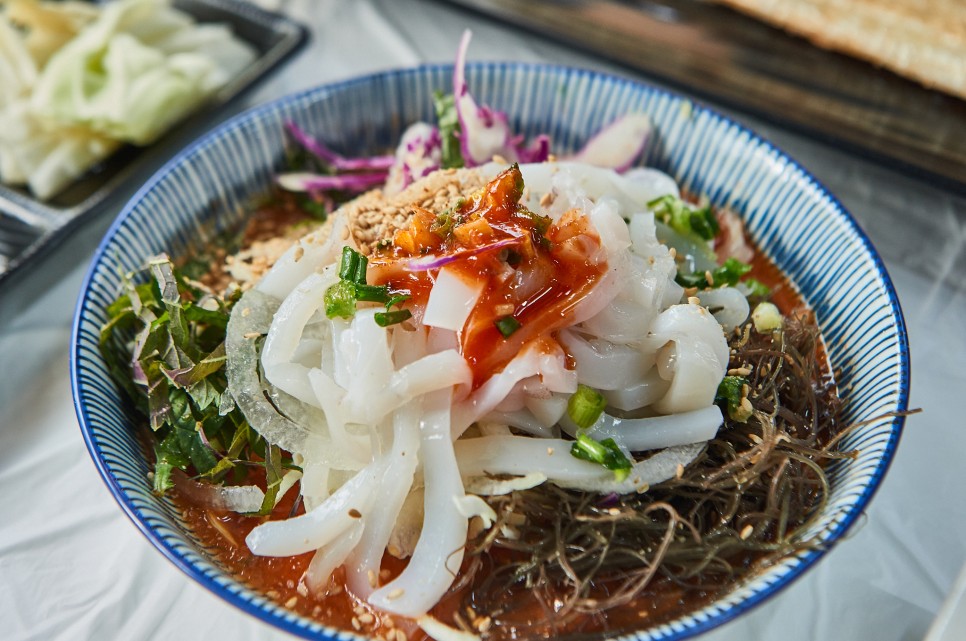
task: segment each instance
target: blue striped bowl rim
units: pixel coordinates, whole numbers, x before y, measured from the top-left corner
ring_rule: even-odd
[[[816,179],[782,151],[743,126],[684,97],[637,82],[587,70],[517,63],[477,63],[469,65],[466,76],[475,95],[509,114],[514,129],[527,134],[550,133],[560,154],[576,149],[593,132],[620,114],[639,109],[652,115],[657,132],[643,162],[671,173],[689,190],[738,212],[758,246],[782,269],[817,314],[843,396],[847,397],[846,421],[857,422],[907,409],[909,382],[908,344],[900,304],[882,261],[854,219]],[[266,190],[281,156],[282,122],[292,118],[346,155],[390,149],[407,123],[432,119],[431,91],[450,89],[451,65],[431,65],[374,74],[312,89],[257,107],[228,121],[183,150],[152,177],[126,205],[99,246],[83,284],[74,319],[70,367],[72,391],[82,434],[98,471],[126,514],[154,545],[188,576],[239,608],[286,631],[309,639],[364,638],[296,615],[230,577],[186,529],[174,504],[151,493],[147,464],[135,434],[141,424],[110,379],[96,344],[106,305],[118,294],[120,275],[141,265],[146,258],[163,250],[177,257],[198,249],[241,221],[247,197]],[[867,506],[894,456],[904,421],[901,416],[870,421],[841,442],[842,450],[860,449],[857,458],[831,466],[832,497],[813,533],[823,545],[785,559],[711,603],[665,624],[644,628],[619,637],[641,641],[684,639],[720,625],[777,593],[817,561],[849,528]]]

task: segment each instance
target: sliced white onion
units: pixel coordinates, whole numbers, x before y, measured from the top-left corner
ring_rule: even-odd
[[[571,160],[601,167],[612,168],[619,172],[626,171],[641,154],[653,130],[650,118],[645,113],[631,113],[618,118],[595,134],[582,149],[572,156]]]

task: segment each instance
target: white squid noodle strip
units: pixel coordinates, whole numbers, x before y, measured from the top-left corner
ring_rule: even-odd
[[[331,464],[339,469],[347,469],[358,470],[365,466],[372,458],[372,452],[368,439],[362,436],[348,433],[346,429],[346,413],[343,403],[345,392],[327,375],[320,369],[314,369],[309,372],[308,377],[317,401],[325,416],[329,434],[333,442],[340,444],[340,456],[330,456]]]
[[[558,338],[576,362],[577,381],[598,390],[609,390],[622,388],[629,381],[641,381],[655,363],[655,354],[643,352],[634,346],[618,344],[598,339],[588,339],[573,330],[563,330],[558,333]]]
[[[727,369],[729,349],[720,325],[706,309],[698,305],[684,304],[670,307],[659,315],[652,329],[653,336],[648,339],[652,345],[660,348],[658,362],[659,372],[666,372],[671,384],[665,396],[651,406],[659,413],[670,414],[703,408],[712,404],[717,388]]]
[[[303,581],[312,594],[324,594],[328,586],[333,572],[339,567],[343,565],[350,554],[359,542],[365,529],[365,523],[359,521],[349,526],[347,531],[330,544],[317,550],[303,576]]]
[[[413,484],[418,460],[420,440],[419,429],[419,410],[421,405],[417,400],[404,405],[393,417],[393,440],[384,474],[379,480],[378,497],[378,509],[373,510],[366,518],[364,531],[359,542],[348,558],[346,582],[349,589],[358,598],[366,599],[374,590],[369,577],[379,575],[381,562],[400,512]]]
[[[445,267],[439,270],[428,299],[422,320],[424,325],[455,331],[461,331],[480,296],[486,283],[482,280],[469,280],[461,276],[459,272],[451,268]]]
[[[715,289],[708,289],[697,292],[695,296],[700,299],[700,304],[709,309],[723,329],[725,333],[729,333],[746,321],[749,315],[750,310],[747,297],[734,287],[722,287]]]
[[[261,353],[261,361],[265,376],[272,384],[303,402],[320,408],[319,403],[308,377],[310,368],[294,361],[306,326],[322,305],[325,291],[339,280],[334,265],[330,265],[320,274],[313,273],[297,286],[285,299],[275,313]]]
[[[461,499],[465,494],[450,435],[450,411],[452,396],[451,390],[439,390],[424,397],[423,414],[420,424],[420,447],[425,486],[424,520],[421,534],[408,565],[396,579],[374,592],[369,598],[370,604],[385,611],[406,616],[415,617],[426,613],[436,604],[453,582],[461,566],[468,527],[467,519],[457,510],[455,501]]]
[[[519,382],[533,376],[541,376],[551,392],[560,392],[571,394],[577,390],[576,372],[566,369],[565,355],[558,349],[553,353],[544,353],[532,344],[526,347],[504,367],[503,371],[493,375],[471,395],[455,406],[453,413],[453,435],[455,439],[468,427],[494,410],[511,392]]]
[[[355,248],[351,234],[343,241],[342,236],[347,226],[345,214],[338,210],[331,218],[332,222],[330,226],[311,233],[302,238],[286,251],[258,283],[256,289],[279,300],[283,300],[301,283],[320,267],[337,261],[345,244]]]
[[[538,437],[544,437],[549,438],[554,436],[552,428],[553,423],[546,425],[542,423],[527,409],[521,409],[510,412],[506,412],[494,411],[487,415],[483,420],[490,422],[504,424],[518,429]]]
[[[628,451],[644,451],[708,441],[714,437],[723,421],[721,411],[715,404],[702,409],[669,415],[643,418],[618,418],[603,412],[594,424],[587,428],[587,434],[598,441],[611,438],[620,446]],[[561,422],[561,426],[566,433],[575,436],[579,428],[566,415]]]
[[[291,556],[315,550],[330,543],[343,534],[355,523],[368,514],[374,499],[373,495],[377,485],[376,480],[383,472],[384,466],[375,461],[346,482],[327,499],[312,511],[283,521],[270,521],[255,527],[246,538],[246,544],[253,553],[260,556]]]
[[[656,368],[652,368],[641,380],[628,382],[624,388],[609,390],[601,390],[602,395],[606,398],[607,404],[619,410],[626,411],[631,411],[646,407],[654,403],[666,395],[671,383],[662,378]]]
[[[457,441],[455,448],[461,474],[467,477],[501,474],[520,476],[541,474],[554,483],[563,487],[582,489],[590,491],[627,493],[637,491],[675,476],[678,464],[688,465],[704,447],[703,443],[678,446],[662,450],[650,458],[635,463],[625,481],[617,481],[613,472],[593,463],[574,458],[569,452],[574,441],[559,439],[539,439],[523,436],[490,436]]]

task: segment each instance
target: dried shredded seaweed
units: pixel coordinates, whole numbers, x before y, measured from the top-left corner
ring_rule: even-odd
[[[676,477],[640,494],[602,496],[563,489],[551,484],[488,499],[498,516],[497,525],[468,541],[469,570],[456,588],[462,592],[460,624],[490,639],[561,635],[571,638],[598,638],[610,611],[632,603],[641,608],[644,601],[670,588],[695,604],[708,601],[782,557],[821,545],[808,531],[828,500],[830,490],[825,466],[836,459],[853,457],[856,453],[834,450],[844,429],[839,420],[842,407],[830,375],[824,369],[818,329],[811,314],[788,318],[784,330],[762,336],[746,325],[731,336],[731,368],[748,372],[744,395],[751,404],[752,414],[744,423],[728,417],[716,438],[709,442],[704,452]]]

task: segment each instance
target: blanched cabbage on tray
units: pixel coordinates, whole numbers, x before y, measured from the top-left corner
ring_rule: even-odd
[[[248,45],[235,38],[224,24],[197,24],[190,16],[171,7],[167,0],[120,0],[101,7],[84,2],[42,2],[38,0],[9,0],[0,13],[0,180],[7,185],[25,185],[38,199],[49,199],[124,144],[148,145],[197,108],[255,59],[256,52]]]

